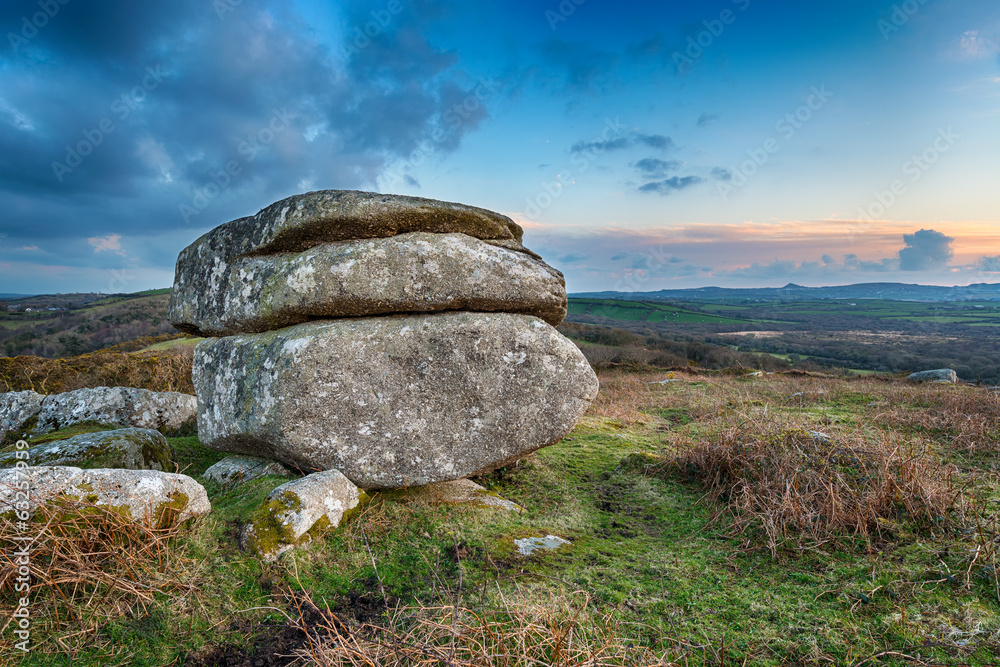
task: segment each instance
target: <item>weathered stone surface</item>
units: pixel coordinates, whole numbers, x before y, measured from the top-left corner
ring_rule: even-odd
[[[339,317],[458,310],[535,314],[555,326],[565,318],[567,300],[563,275],[545,263],[526,254],[488,244],[465,234],[439,234],[416,232],[389,237],[322,244],[297,253],[241,257],[229,261],[221,274],[215,269],[214,258],[182,253],[171,303],[170,320],[182,330],[212,337],[271,330],[311,320]]]
[[[493,494],[483,487],[468,479],[456,480],[397,490],[387,492],[389,499],[420,506],[459,505],[496,508],[516,512],[524,512],[523,508],[515,503]]]
[[[453,312],[433,315],[351,319],[303,324],[269,333],[242,335],[204,341],[195,350],[193,377],[199,401],[198,431],[201,442],[214,449],[280,460],[304,470],[338,469],[361,488],[395,488],[457,479],[505,465],[537,449],[555,443],[569,432],[597,394],[598,379],[577,346],[536,317],[502,313]]]
[[[483,209],[464,205],[421,198],[352,191],[326,190],[297,195],[275,203],[252,216],[231,221],[215,228],[180,252],[175,273],[174,293],[181,294],[217,291],[230,274],[230,266],[236,258],[302,251],[324,243],[371,238],[384,238],[410,232],[461,233],[510,249],[528,252],[521,244],[522,229],[508,217]],[[169,317],[180,330],[194,331],[186,326],[186,318],[173,306],[173,300]]]
[[[958,379],[957,373],[951,369],[937,369],[918,372],[912,374],[907,377],[907,381],[920,383],[925,382],[950,383],[957,383]]]
[[[286,476],[291,473],[278,462],[266,459],[248,456],[230,455],[209,467],[201,477],[223,484],[232,484],[249,481],[265,475],[273,475]]]
[[[32,391],[0,393],[0,442],[7,440],[8,436],[15,438],[25,435],[27,428],[40,411],[43,400],[45,396]]]
[[[150,428],[168,432],[173,431],[193,422],[196,418],[197,404],[195,396],[174,392],[155,392],[143,389],[120,387],[98,387],[81,389],[45,397],[32,432],[37,435],[84,422],[94,422],[100,424],[127,427]]]
[[[0,455],[0,468],[14,467],[18,460],[23,460],[30,466],[72,466],[90,468],[106,468],[169,471],[174,469],[169,443],[161,433],[151,429],[129,428],[110,431],[83,434],[66,439],[35,446],[20,452],[12,451]]]
[[[31,467],[0,470],[0,514],[13,510],[31,513],[42,505],[53,502],[70,500],[91,502],[125,511],[135,520],[148,520],[156,525],[163,527],[209,513],[211,508],[204,488],[193,479],[185,475],[148,470],[131,470],[109,469],[84,470],[74,467],[53,466],[49,467]]]
[[[339,526],[346,512],[356,507],[362,499],[363,495],[356,486],[337,470],[326,470],[292,481],[275,488],[268,496],[265,504],[256,511],[241,533],[241,541],[245,549],[253,552],[265,560],[273,560],[289,549],[311,541],[312,534],[325,529]]]
[[[571,542],[563,538],[551,534],[544,537],[533,537],[513,540],[518,549],[519,554],[527,556],[537,551],[548,551],[557,549],[565,545],[571,544]]]

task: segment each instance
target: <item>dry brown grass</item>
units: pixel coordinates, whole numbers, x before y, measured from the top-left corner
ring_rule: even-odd
[[[779,423],[754,422],[732,427],[719,437],[682,453],[671,465],[681,474],[702,484],[711,499],[721,504],[718,516],[728,515],[733,521],[732,534],[760,534],[774,557],[781,546],[794,541],[799,546],[821,543],[839,535],[853,535],[867,542],[897,530],[901,520],[916,530],[943,530],[954,525],[956,513],[964,509],[964,482],[955,467],[940,463],[927,446],[882,433],[866,439],[859,436],[827,443],[815,438],[803,429],[787,427]]]
[[[116,386],[143,388],[155,391],[176,391],[193,394],[194,390],[191,376],[193,347],[180,347],[162,352],[125,352],[106,350],[64,359],[50,359],[32,356],[0,357],[0,391],[15,391],[30,390],[46,394],[58,393],[87,387]]]
[[[318,613],[324,620],[314,625],[308,648],[296,652],[301,663],[326,667],[360,666],[375,667],[406,667],[424,665],[447,665],[451,667],[515,667],[545,665],[565,667],[639,666],[658,665],[670,667],[676,664],[644,647],[634,645],[627,637],[630,633],[610,615],[594,615],[589,606],[589,596],[581,590],[569,597],[559,592],[534,590],[531,595],[508,600],[498,587],[498,602],[485,609],[474,609],[458,604],[402,606],[387,610],[383,623],[346,624],[328,609]],[[318,609],[307,594],[288,596],[301,618],[316,617]]]
[[[971,454],[988,453],[1000,453],[1000,393],[991,392],[979,387],[916,387],[899,384],[886,393],[884,406],[876,417],[877,423],[905,432],[920,431],[942,441],[954,450]]]
[[[44,633],[57,643],[59,652],[72,654],[75,648],[85,644],[110,619],[124,614],[145,611],[159,593],[173,594],[191,589],[187,572],[193,563],[177,553],[173,542],[179,531],[177,526],[163,528],[146,521],[136,521],[109,507],[83,502],[45,505],[36,510],[27,526],[19,525],[12,511],[0,517],[0,542],[3,554],[0,571],[0,614],[9,622],[20,597],[27,595],[31,601],[32,637],[40,637]],[[15,538],[31,537],[28,547],[30,595],[17,590],[19,564],[15,552],[25,544]],[[5,638],[11,634],[3,629]]]

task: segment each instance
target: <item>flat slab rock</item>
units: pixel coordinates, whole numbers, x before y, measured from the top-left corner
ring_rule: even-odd
[[[228,276],[229,266],[236,258],[290,252],[296,253],[324,243],[373,238],[384,238],[411,232],[460,233],[503,247],[528,252],[521,244],[523,230],[507,216],[476,207],[422,198],[355,191],[323,190],[293,196],[275,203],[253,215],[228,222],[208,232],[179,254],[175,276],[174,292],[182,294],[207,278],[209,285]],[[170,321],[183,322],[171,307]],[[204,266],[209,272],[207,277],[198,273]]]
[[[15,450],[0,454],[0,468],[16,467],[18,461],[24,461],[30,466],[70,466],[92,468],[107,468],[168,471],[173,470],[171,449],[165,437],[158,431],[151,429],[129,428],[83,434],[62,440],[41,444],[21,451]]]
[[[244,548],[254,553],[266,561],[272,561],[289,549],[310,542],[313,534],[325,529],[339,527],[347,512],[358,506],[364,494],[342,474],[334,469],[308,475],[277,487],[269,494],[264,504],[256,510],[241,532],[241,543]]]
[[[492,245],[462,233],[441,234],[413,232],[390,237],[319,244],[301,252],[245,256],[222,262],[216,255],[183,252],[178,261],[169,319],[179,329],[204,336],[222,336],[271,330],[315,319],[414,312],[461,310],[533,314],[556,326],[566,315],[567,299],[563,274],[528,254]]]
[[[147,470],[94,469],[86,470],[75,467],[54,466],[19,468],[0,470],[0,514],[20,510],[32,513],[45,504],[65,500],[90,502],[126,511],[136,521],[149,520],[154,524],[164,527],[210,513],[211,507],[205,489],[193,479],[185,475]]]
[[[195,350],[193,376],[198,398],[199,441],[210,448],[283,461],[304,470],[338,469],[360,488],[402,488],[462,478],[502,466],[563,438],[598,394],[598,379],[578,347],[540,319],[516,314],[455,312],[431,315],[347,319],[298,325],[273,332],[212,339],[200,343]]]
[[[457,505],[502,509],[515,512],[523,512],[524,508],[511,501],[490,493],[487,489],[468,479],[456,480],[403,489],[395,490],[388,492],[390,499],[409,504],[421,506]]]

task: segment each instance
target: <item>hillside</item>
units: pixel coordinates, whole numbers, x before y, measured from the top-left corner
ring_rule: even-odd
[[[164,289],[127,294],[72,294],[44,295],[0,302],[0,352],[6,356],[31,355],[48,358],[70,357],[127,342],[142,337],[176,332],[166,319],[170,289]]]
[[[628,373],[602,370],[600,396],[579,425],[562,442],[476,480],[527,510],[519,514],[492,509],[407,502],[408,493],[376,494],[347,524],[267,567],[239,549],[236,536],[248,515],[283,478],[265,477],[234,488],[208,483],[213,512],[190,528],[162,533],[141,548],[128,542],[150,534],[118,525],[115,545],[92,533],[45,532],[33,551],[37,577],[63,577],[33,590],[32,651],[18,662],[29,667],[81,666],[340,665],[664,665],[669,666],[991,664],[1000,653],[995,468],[1000,462],[1000,400],[996,393],[970,386],[914,386],[884,379],[827,377],[802,373],[749,375],[741,371]],[[196,477],[221,456],[189,437],[171,439],[178,469]],[[556,551],[519,556],[513,540],[550,535],[569,540]],[[15,595],[0,593],[0,612],[9,617]],[[61,570],[44,569],[56,544]],[[18,533],[9,520],[0,524],[0,538]]]

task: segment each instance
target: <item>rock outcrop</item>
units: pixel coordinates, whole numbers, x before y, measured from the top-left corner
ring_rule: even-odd
[[[509,463],[566,435],[597,394],[598,380],[577,346],[553,329],[567,313],[564,277],[521,244],[522,229],[505,215],[459,204],[354,191],[320,191],[283,199],[252,216],[226,223],[204,235],[179,254],[170,311],[171,322],[184,331],[209,335],[194,351],[194,379],[198,400],[198,432],[202,444],[221,451],[276,460],[306,471],[338,470],[355,485],[365,489],[410,487],[459,479]]]
[[[195,424],[197,412],[197,400],[195,396],[174,392],[156,392],[143,389],[124,387],[98,387],[81,389],[52,395],[44,395],[29,391],[0,393],[0,442],[46,433],[78,424],[89,422],[105,426],[155,429],[168,434]]]
[[[98,468],[170,471],[174,468],[169,444],[160,432],[150,429],[129,428],[78,435],[67,439],[41,444],[21,451],[10,451],[0,454],[0,468],[16,467],[18,461],[25,461],[28,466],[72,466],[84,468]]]
[[[49,467],[29,467],[0,470],[0,514],[11,512],[32,514],[41,506],[54,503],[83,502],[104,506],[126,513],[136,521],[148,521],[159,527],[167,527],[210,513],[211,507],[204,488],[187,475],[146,470],[95,469],[85,470],[75,467],[53,466]]]

